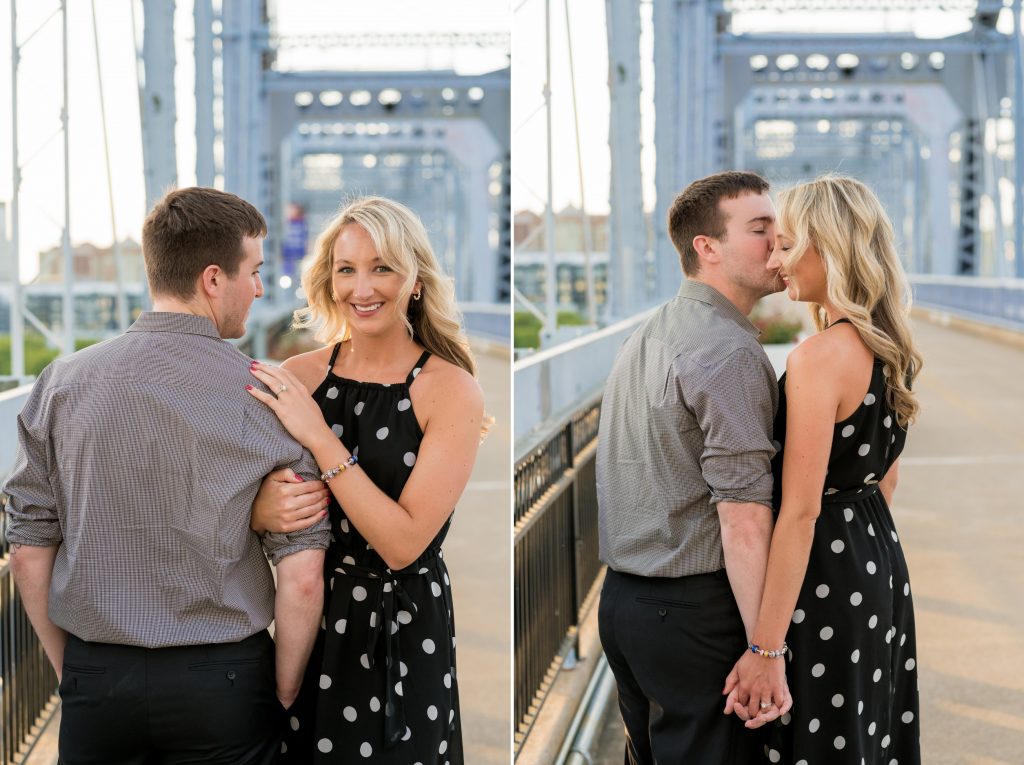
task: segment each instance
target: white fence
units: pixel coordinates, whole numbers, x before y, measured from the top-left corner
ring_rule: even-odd
[[[13,468],[17,445],[17,417],[27,400],[32,388],[30,384],[25,385],[0,393],[0,486]]]
[[[544,437],[545,425],[563,418],[602,388],[620,347],[625,340],[651,313],[652,309],[598,331],[548,350],[534,354],[514,364],[514,453],[516,459],[531,447],[533,441]]]

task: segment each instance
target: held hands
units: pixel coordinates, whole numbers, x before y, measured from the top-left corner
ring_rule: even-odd
[[[328,493],[323,483],[319,481],[306,481],[288,468],[282,468],[271,473],[264,478],[253,504],[250,527],[258,533],[271,532],[290,533],[308,528],[327,515]]]
[[[245,386],[249,393],[272,409],[291,436],[305,447],[310,449],[315,441],[330,432],[319,408],[309,392],[294,374],[282,368],[253,361],[250,366],[250,371],[258,380],[266,385],[272,393],[267,393],[251,385]]]
[[[778,718],[788,712],[792,706],[792,700],[785,677],[784,659],[770,659],[746,650],[727,677],[723,693],[727,697],[724,714],[735,712],[749,729],[758,728]]]

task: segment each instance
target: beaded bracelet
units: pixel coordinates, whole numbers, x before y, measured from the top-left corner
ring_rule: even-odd
[[[748,648],[752,653],[757,654],[769,659],[782,658],[789,650],[787,645],[784,641],[780,649],[772,650],[764,649],[755,644],[748,644]]]
[[[327,483],[339,474],[358,463],[358,457],[353,453],[346,462],[340,464],[336,467],[332,468],[321,475],[320,480],[325,483]]]

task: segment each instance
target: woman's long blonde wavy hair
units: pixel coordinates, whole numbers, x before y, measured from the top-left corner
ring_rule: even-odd
[[[351,201],[331,220],[317,239],[311,261],[302,275],[302,286],[309,305],[295,312],[294,327],[313,328],[315,337],[319,342],[330,344],[350,339],[350,328],[332,298],[333,248],[342,228],[353,224],[361,226],[370,237],[382,262],[404,278],[398,302],[411,296],[415,283],[419,280],[421,300],[409,300],[407,315],[401,316],[412,338],[430,352],[460,367],[475,376],[476,366],[468,341],[461,327],[461,315],[457,307],[452,279],[443,274],[432,250],[425,228],[417,216],[404,205],[382,197],[366,196]]]
[[[893,227],[880,202],[869,188],[855,179],[836,175],[827,175],[782,191],[777,198],[780,227],[796,241],[784,264],[789,268],[813,245],[823,260],[828,298],[832,305],[848,318],[874,356],[882,361],[887,383],[886,402],[904,428],[916,418],[920,406],[910,388],[922,367],[922,357],[914,346],[909,319],[912,294],[896,251]],[[810,311],[818,331],[828,326],[827,315],[823,305],[810,303]]]

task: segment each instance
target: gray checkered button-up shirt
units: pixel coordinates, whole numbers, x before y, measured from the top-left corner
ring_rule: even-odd
[[[662,306],[624,343],[605,386],[596,463],[599,512],[600,559],[616,571],[646,576],[675,577],[714,572],[724,567],[717,502],[772,504],[773,419],[778,403],[777,381],[772,367],[758,341],[758,331],[736,307],[717,291],[701,282],[685,281],[674,299]]]
[[[243,388],[256,382],[249,372],[249,359],[220,337],[209,319],[181,313],[144,313],[125,334],[51,363],[40,376],[18,420],[19,456],[6,486],[9,542],[37,546],[59,545],[50,588],[49,616],[57,625],[84,640],[150,647],[235,642],[266,628],[273,619],[274,585],[264,551],[275,561],[299,550],[328,547],[329,529],[326,519],[303,533],[266,535],[262,541],[249,529],[250,509],[263,477],[278,467],[290,467],[308,479],[319,475],[314,460],[283,428],[272,411]]]

